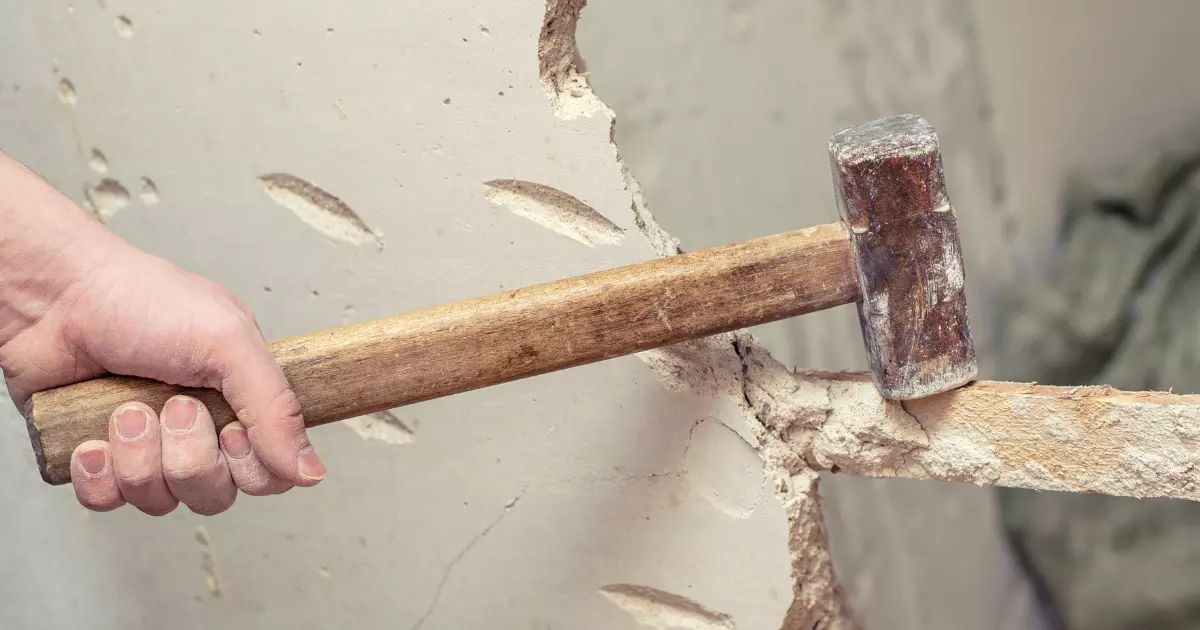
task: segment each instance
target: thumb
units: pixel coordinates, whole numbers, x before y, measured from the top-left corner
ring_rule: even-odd
[[[325,477],[326,469],[309,441],[304,424],[300,403],[262,338],[254,331],[246,342],[231,345],[227,356],[223,357],[220,390],[240,421],[246,428],[252,450],[267,468],[280,478],[299,486],[313,486]]]

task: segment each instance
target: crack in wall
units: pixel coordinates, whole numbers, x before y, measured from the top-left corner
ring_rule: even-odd
[[[499,525],[530,488],[526,487],[504,506],[499,515],[489,524],[469,541],[450,561],[443,570],[443,574],[437,586],[433,597],[424,612],[410,628],[410,630],[419,630],[436,610],[444,589],[457,566],[477,544]]]

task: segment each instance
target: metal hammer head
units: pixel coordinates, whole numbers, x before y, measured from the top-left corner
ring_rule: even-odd
[[[829,145],[838,207],[842,220],[848,225],[862,296],[857,306],[873,378],[883,397],[898,400],[917,398],[953,389],[976,378],[977,364],[966,311],[962,257],[954,211],[947,196],[938,142],[933,126],[917,115],[900,115],[849,128],[832,135]]]

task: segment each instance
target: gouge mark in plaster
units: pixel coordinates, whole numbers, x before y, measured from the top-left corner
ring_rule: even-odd
[[[598,589],[600,594],[629,615],[640,625],[660,630],[736,630],[736,626],[729,615],[713,611],[686,597],[645,586],[628,584],[609,584]]]
[[[302,221],[322,234],[334,240],[359,246],[372,243],[382,250],[382,240],[379,234],[373,232],[361,218],[341,199],[306,181],[287,173],[271,173],[259,177],[265,193],[279,205],[291,211]]]
[[[388,411],[348,419],[344,422],[364,439],[399,445],[404,444],[409,444],[415,441],[415,436],[412,430],[394,414]]]
[[[117,32],[119,36],[125,39],[131,39],[134,34],[134,27],[132,22],[128,16],[124,15],[120,15],[115,20]]]
[[[139,197],[143,204],[147,206],[152,206],[158,204],[161,199],[156,184],[149,177],[140,177],[140,184]]]
[[[618,244],[624,239],[624,231],[584,202],[558,189],[528,181],[506,179],[485,182],[485,196],[490,201],[559,234],[569,237],[590,247],[599,244]]]
[[[552,109],[556,116],[567,119],[589,116],[597,112],[605,112],[612,116],[611,111],[593,92],[588,83],[583,61],[578,52],[575,35],[580,13],[588,0],[549,0],[538,45],[539,72],[542,85],[551,102]]]
[[[103,222],[111,218],[121,210],[128,206],[130,201],[130,195],[126,188],[116,179],[104,178],[97,185],[85,188],[85,196],[88,207],[92,209],[97,218]]]
[[[77,94],[73,83],[65,77],[60,80],[57,92],[57,96],[59,101],[68,106],[73,107],[77,102]]]
[[[109,165],[106,157],[103,152],[96,148],[93,148],[88,159],[88,166],[94,171],[98,173],[104,173],[108,171]]]

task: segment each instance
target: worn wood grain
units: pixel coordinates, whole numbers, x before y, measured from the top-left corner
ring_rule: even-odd
[[[278,341],[270,346],[301,403],[309,427],[741,328],[853,302],[859,296],[846,228],[837,223],[657,260]],[[217,391],[186,389],[140,378],[107,376],[34,395],[25,413],[42,477],[50,484],[68,483],[70,454],[78,444],[91,439],[106,439],[109,416],[119,404],[137,400],[157,408],[177,392],[196,396],[208,406],[219,427],[235,419],[232,411]]]

